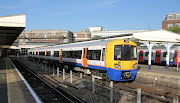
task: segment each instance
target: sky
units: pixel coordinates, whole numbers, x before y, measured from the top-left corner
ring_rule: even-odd
[[[41,30],[39,29],[48,30],[53,30],[57,29],[64,30],[68,30],[74,32],[76,32],[84,29],[88,29],[89,27],[100,26],[110,31],[133,30],[157,30],[162,29],[162,21],[164,20],[164,16],[168,13],[180,13],[180,0],[0,0],[0,16],[14,15],[21,14],[26,14],[26,27],[25,31],[36,30]]]

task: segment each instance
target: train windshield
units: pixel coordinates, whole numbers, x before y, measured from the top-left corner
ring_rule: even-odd
[[[128,45],[117,45],[115,46],[114,47],[114,60],[137,60],[137,50],[136,46]]]

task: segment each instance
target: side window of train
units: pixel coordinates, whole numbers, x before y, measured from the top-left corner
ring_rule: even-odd
[[[163,57],[166,57],[167,53],[168,52],[163,52]]]
[[[45,51],[41,52],[43,51],[39,52],[40,57],[41,56],[44,56],[45,55]]]
[[[47,56],[50,56],[51,55],[51,51],[47,51]]]
[[[81,50],[79,51],[73,51],[73,58],[77,59],[81,59],[82,50],[81,52]]]
[[[54,51],[54,57],[59,57],[59,51]]]
[[[143,52],[140,52],[140,56],[143,56]]]
[[[88,50],[87,57],[88,60],[100,60],[101,52],[101,50]]]
[[[63,50],[62,57],[67,58],[68,56],[68,51],[64,51]]]
[[[62,57],[66,58],[70,58],[81,59],[81,57],[82,51],[80,50],[76,50],[78,51],[63,51],[62,56]]]
[[[145,52],[145,56],[148,56],[148,53],[150,52]]]
[[[38,52],[36,52],[36,55],[38,55]]]
[[[156,52],[156,57],[160,57],[160,52]]]

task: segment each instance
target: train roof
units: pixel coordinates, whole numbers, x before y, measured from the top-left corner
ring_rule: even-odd
[[[80,47],[85,46],[90,46],[101,45],[105,45],[109,43],[109,42],[113,40],[99,40],[97,41],[90,41],[75,43],[70,44],[60,45],[55,46],[52,48],[57,48],[61,47],[59,48],[73,47],[78,47],[82,46]]]

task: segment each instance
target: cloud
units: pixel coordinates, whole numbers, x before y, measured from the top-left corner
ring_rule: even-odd
[[[114,4],[120,1],[118,0],[111,0],[107,1],[99,2],[93,5],[91,5],[91,7],[96,8],[104,8],[115,7],[116,5]]]
[[[0,6],[0,9],[16,9],[18,7],[14,6]]]

